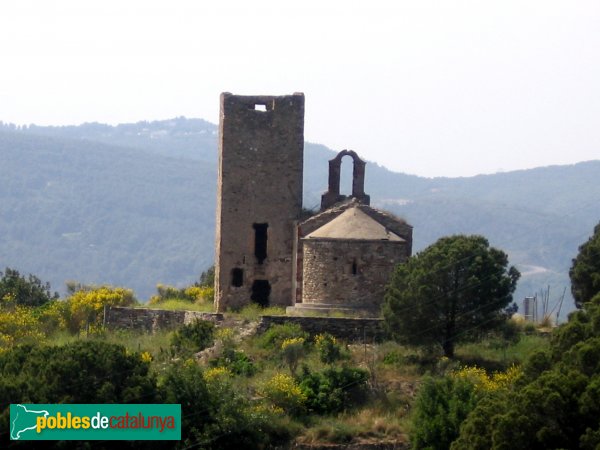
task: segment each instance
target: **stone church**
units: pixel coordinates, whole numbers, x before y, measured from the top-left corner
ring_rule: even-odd
[[[251,304],[288,306],[288,312],[299,314],[308,311],[327,313],[333,310],[349,311],[364,315],[377,315],[383,299],[384,288],[394,267],[409,258],[412,248],[412,227],[401,219],[370,206],[370,197],[364,192],[365,164],[355,152],[344,150],[329,162],[328,192],[323,193],[320,212],[307,219],[302,209],[303,186],[304,108],[304,95],[300,93],[286,96],[240,96],[222,93],[220,109],[216,231],[215,300],[218,312]],[[340,195],[340,173],[342,158],[347,156],[353,159],[352,195]]]

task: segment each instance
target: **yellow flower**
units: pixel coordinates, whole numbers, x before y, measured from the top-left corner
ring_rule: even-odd
[[[329,334],[322,333],[317,335],[314,338],[316,346],[319,347],[323,346],[327,341],[330,341],[333,345],[337,344],[337,339],[333,336]]]
[[[297,412],[302,409],[307,398],[293,378],[289,375],[281,373],[278,373],[263,385],[263,394],[276,408],[280,408],[289,412]]]
[[[152,355],[149,352],[145,351],[140,354],[140,356],[142,361],[146,363],[150,363],[153,359]]]
[[[501,389],[506,389],[513,385],[516,380],[522,373],[520,368],[514,365],[513,365],[504,372],[495,372],[489,376],[483,368],[473,367],[466,366],[458,370],[451,373],[454,378],[467,380],[473,384],[476,389],[489,392]]]
[[[203,377],[207,382],[211,382],[215,381],[229,378],[233,376],[233,374],[228,368],[224,367],[216,367],[207,370],[203,373]]]
[[[301,337],[296,337],[298,338],[290,338],[286,339],[282,342],[281,347],[282,350],[287,350],[285,349],[292,346],[295,347],[299,347],[304,345],[305,339]]]

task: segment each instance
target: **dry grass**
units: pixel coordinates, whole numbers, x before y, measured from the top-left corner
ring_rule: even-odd
[[[191,302],[186,300],[178,299],[169,299],[153,304],[145,304],[141,306],[144,308],[158,309],[171,310],[182,310],[204,312],[214,312],[214,307],[213,303],[203,303]]]
[[[367,407],[353,413],[345,413],[335,417],[324,418],[317,424],[306,429],[304,433],[297,438],[297,442],[306,444],[327,443],[341,443],[373,441],[396,441],[403,442],[407,440],[405,430],[405,415],[403,411],[394,412],[384,411],[377,407]]]

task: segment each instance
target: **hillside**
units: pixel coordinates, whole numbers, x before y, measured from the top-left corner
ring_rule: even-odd
[[[133,287],[141,299],[147,299],[158,282],[181,285],[192,282],[213,260],[216,165],[216,126],[200,119],[177,118],[172,120],[118,125],[89,124],[67,127],[28,127],[0,126],[0,265],[34,273],[61,291],[67,279],[90,283],[108,283]],[[367,164],[366,190],[371,196],[373,205],[389,210],[403,217],[414,226],[415,252],[442,236],[455,233],[478,233],[487,236],[491,243],[507,251],[523,274],[515,299],[532,294],[551,284],[551,299],[559,298],[568,282],[568,267],[580,244],[585,241],[600,218],[600,160],[568,166],[559,166],[465,178],[425,178],[392,172],[375,164]],[[321,145],[307,143],[305,147],[305,207],[316,208],[327,183],[327,162],[335,153]],[[344,162],[342,183],[348,188],[350,171]]]

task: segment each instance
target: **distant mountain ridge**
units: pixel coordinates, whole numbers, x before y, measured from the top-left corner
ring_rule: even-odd
[[[191,283],[214,259],[214,226],[217,150],[217,126],[204,120],[180,118],[113,126],[94,123],[65,127],[17,126],[0,123],[0,264],[36,274],[60,290],[68,279],[89,283],[110,283],[132,287],[141,299],[149,298],[158,282],[180,285]],[[483,234],[494,245],[508,252],[512,262],[524,273],[514,300],[551,286],[551,299],[559,296],[568,284],[567,272],[578,246],[586,240],[600,218],[600,160],[566,166],[556,166],[464,178],[427,178],[392,172],[374,163],[367,163],[365,191],[371,196],[373,206],[388,210],[404,218],[414,226],[415,252],[442,236],[456,233]],[[305,143],[304,207],[317,207],[327,184],[327,163],[336,153],[322,145]],[[342,184],[349,190],[349,167],[343,165]]]

